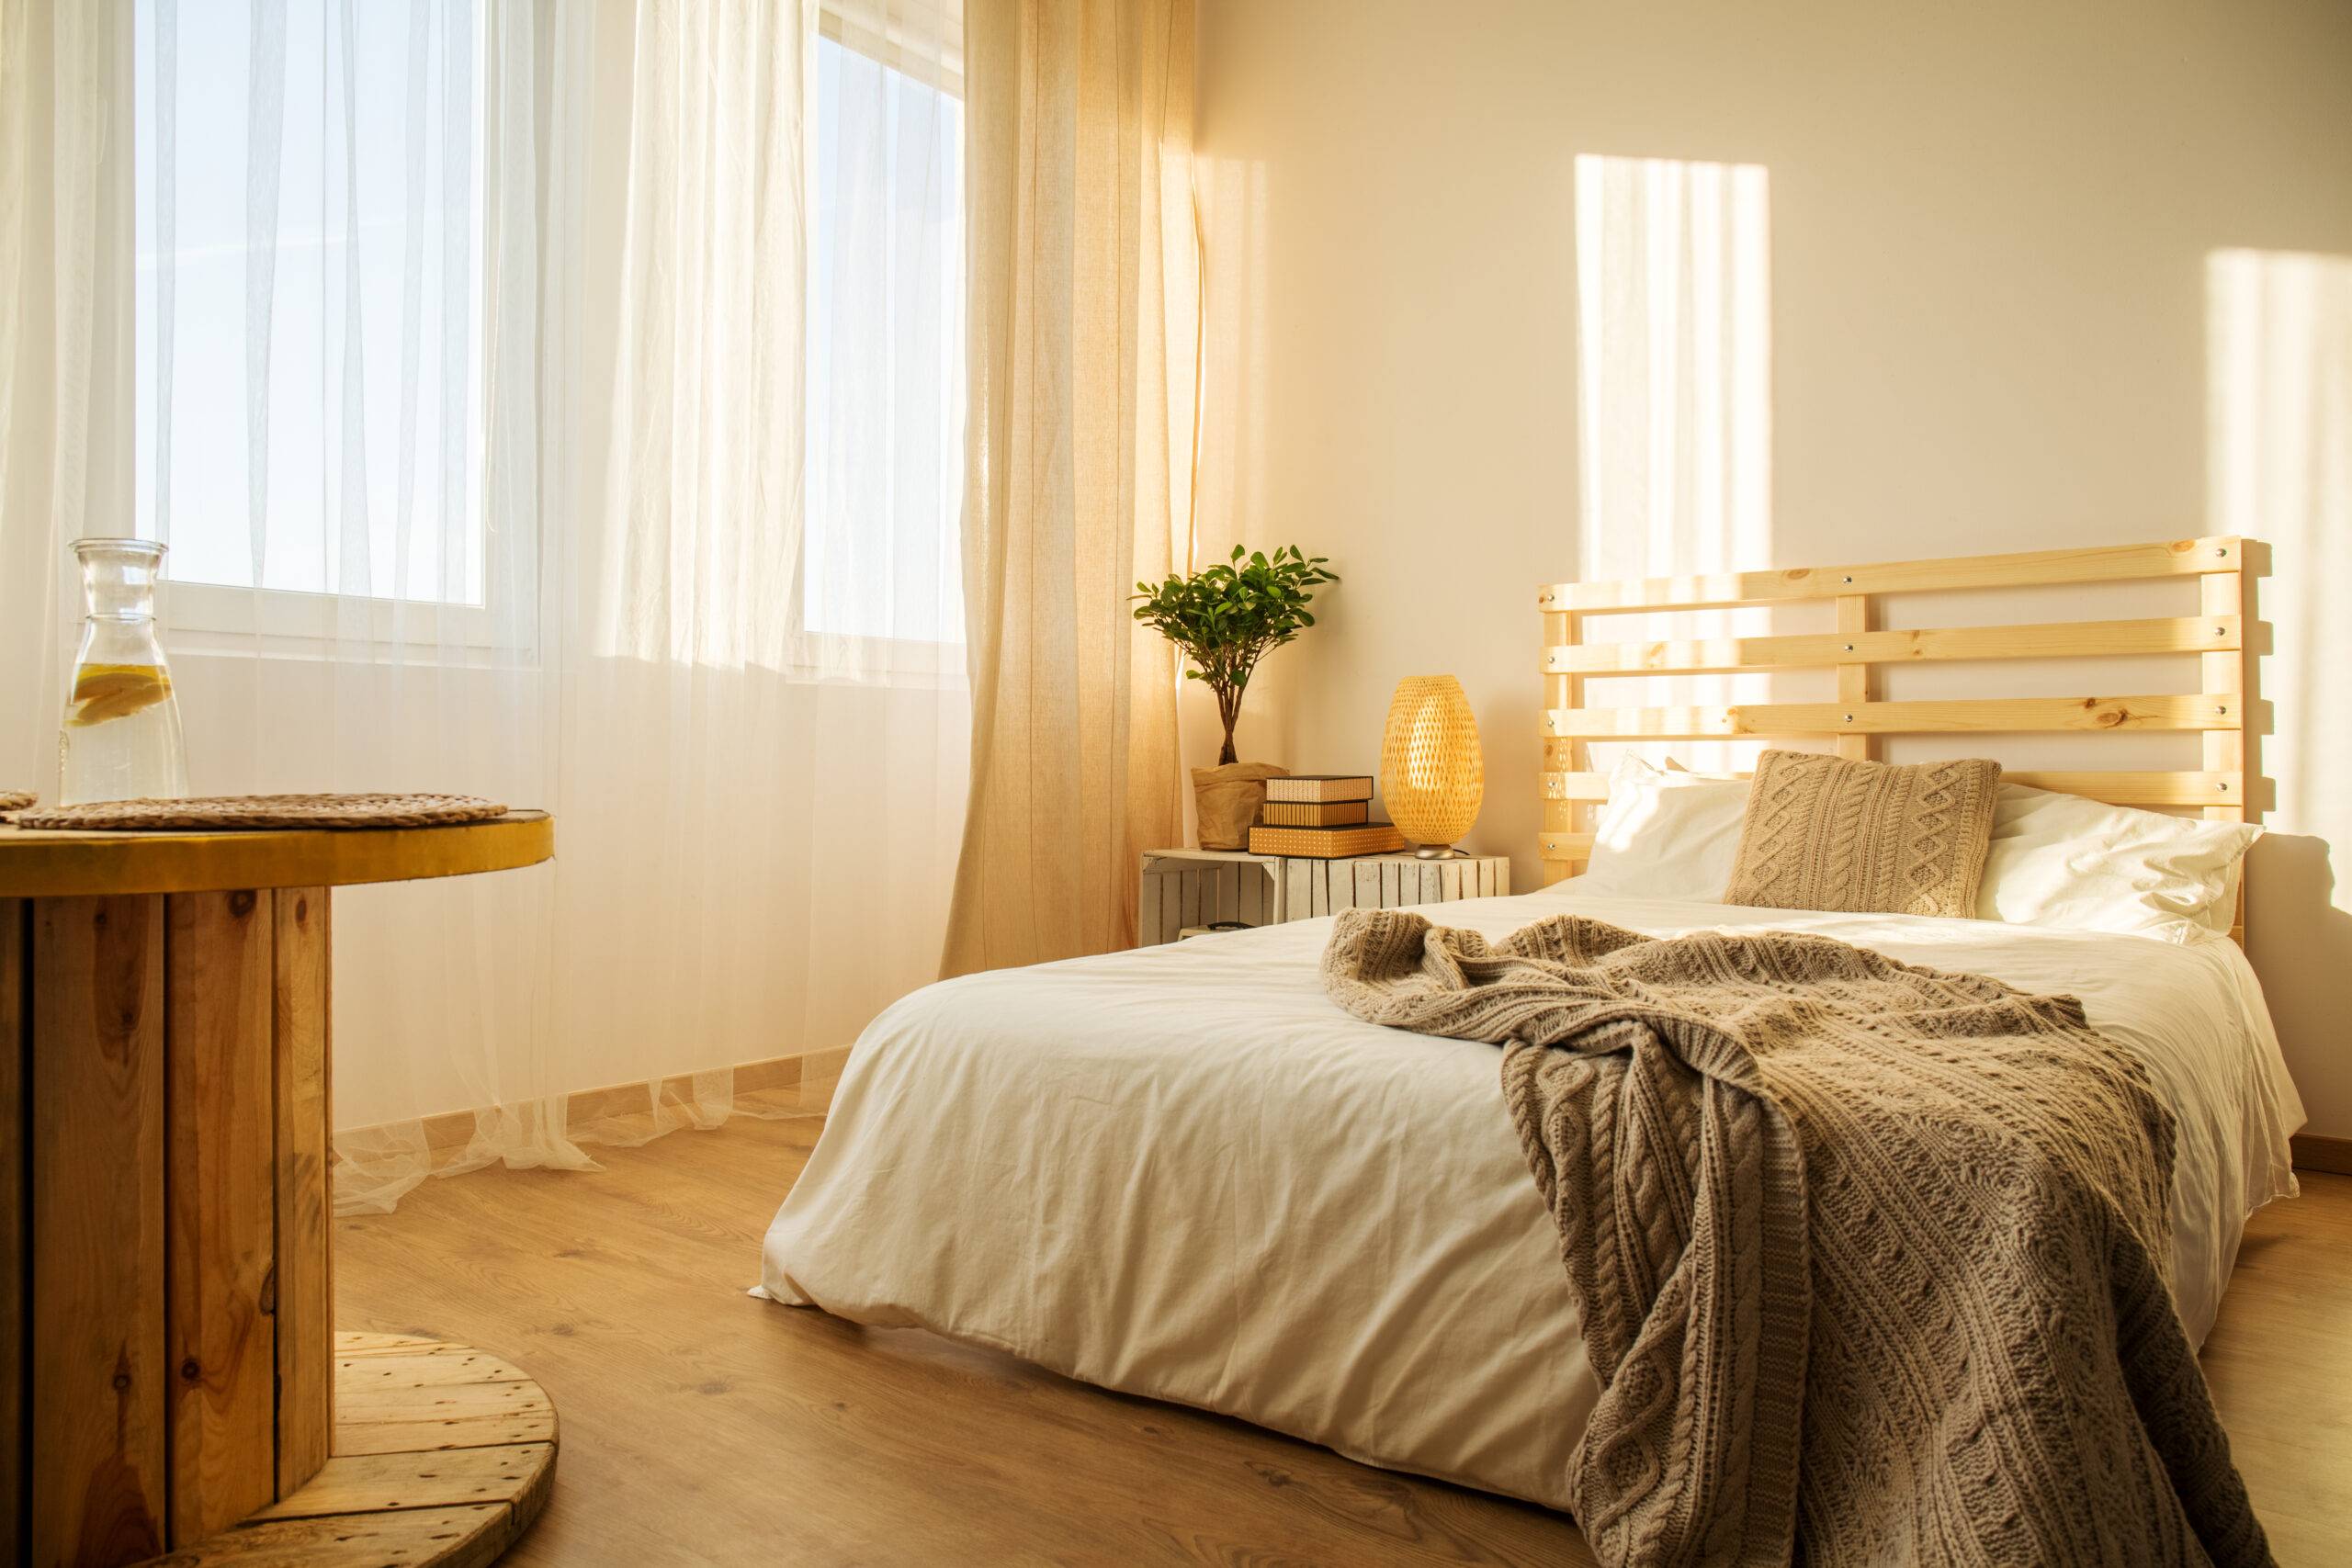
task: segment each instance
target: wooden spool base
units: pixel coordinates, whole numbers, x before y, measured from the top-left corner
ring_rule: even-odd
[[[557,1451],[557,1418],[545,1391],[513,1364],[469,1347],[395,1336],[336,1333],[333,1454],[307,1485],[198,1544],[149,1561],[164,1568],[478,1568],[497,1559],[537,1517],[549,1495]]]

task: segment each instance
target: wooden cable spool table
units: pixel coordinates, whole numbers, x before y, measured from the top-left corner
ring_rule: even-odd
[[[0,1114],[16,1134],[0,1163],[0,1256],[17,1260],[14,1285],[0,1294],[0,1542],[36,1568],[136,1562],[426,1564],[489,1562],[537,1515],[551,1482],[557,1425],[546,1393],[512,1364],[465,1346],[334,1331],[330,1188],[330,891],[334,886],[454,875],[526,866],[552,856],[552,820],[537,811],[465,825],[378,830],[48,832],[0,827]]]

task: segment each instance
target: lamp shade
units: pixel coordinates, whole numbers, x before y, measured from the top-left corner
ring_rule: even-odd
[[[1383,738],[1381,784],[1389,818],[1406,838],[1423,847],[1423,853],[1442,852],[1474,826],[1483,799],[1483,759],[1473,713],[1458,681],[1450,675],[1409,676],[1398,683],[1391,702]]]

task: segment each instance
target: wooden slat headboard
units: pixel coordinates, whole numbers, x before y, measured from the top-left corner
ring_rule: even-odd
[[[1591,812],[1607,795],[1607,775],[1590,770],[1590,741],[1736,738],[1833,739],[1838,755],[1868,760],[1886,734],[2188,731],[2201,736],[2201,767],[2179,771],[2012,773],[2004,776],[2021,784],[2127,806],[2199,807],[2209,819],[2245,820],[2248,804],[2243,739],[2246,618],[2243,541],[2229,536],[2173,542],[1843,566],[1547,585],[1541,589],[1544,675],[1542,859],[1546,885],[1574,873],[1591,852]],[[2200,655],[2199,692],[2191,695],[2015,697],[1928,701],[1880,701],[1879,667],[1941,660],[1994,660],[2153,654]],[[1894,594],[2132,581],[2172,578],[2199,579],[2202,615],[1891,630],[1878,630],[1880,601]],[[1766,672],[1796,669],[1833,669],[1837,701],[1702,706],[1586,706],[1584,685],[1590,677]],[[1656,640],[1590,640],[1592,616],[1781,604],[1806,601],[1834,603],[1837,626],[1830,633]]]

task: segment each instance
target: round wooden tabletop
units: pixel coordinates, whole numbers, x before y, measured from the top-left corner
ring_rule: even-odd
[[[0,897],[46,897],[338,886],[449,876],[516,868],[546,861],[553,855],[553,821],[543,810],[516,810],[492,820],[448,826],[382,829],[276,829],[163,831],[48,831],[0,826]]]

